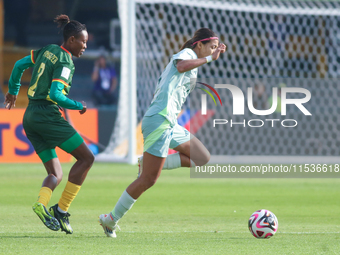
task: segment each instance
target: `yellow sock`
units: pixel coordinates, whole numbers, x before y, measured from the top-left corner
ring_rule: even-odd
[[[38,200],[37,201],[42,204],[43,204],[46,208],[51,198],[52,192],[52,190],[50,188],[46,187],[42,187],[39,192]]]
[[[70,206],[70,205],[76,196],[82,186],[78,185],[72,183],[68,181],[60,199],[58,203],[58,205],[60,208],[62,210],[66,212],[67,212]]]

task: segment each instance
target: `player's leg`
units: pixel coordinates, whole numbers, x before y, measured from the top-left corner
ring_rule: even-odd
[[[77,161],[71,169],[66,187],[58,204],[51,207],[49,211],[50,214],[59,220],[62,230],[69,234],[73,232],[68,220],[69,215],[67,211],[71,203],[77,194],[86,175],[94,160],[94,156],[84,143],[83,139],[81,137],[76,131],[62,116],[57,106],[46,101],[46,104],[33,106],[34,110],[29,112],[26,117],[27,109],[24,118],[24,124],[30,124],[28,126],[32,128],[37,129],[39,134],[50,148],[60,147],[60,148],[76,157]],[[48,162],[47,169],[57,169],[55,159],[50,162],[43,160],[44,163]],[[46,182],[53,185],[53,175],[52,173]],[[51,155],[47,154],[47,158],[49,157],[56,158],[56,155]],[[62,178],[58,178],[60,174],[56,176],[58,184]],[[37,154],[42,157],[43,155]]]
[[[132,207],[138,198],[148,189],[154,185],[159,177],[165,161],[172,135],[173,130],[170,126],[170,122],[160,115],[149,117],[144,117],[142,124],[142,130],[144,138],[143,168],[144,170],[139,178],[132,182],[123,193],[119,199],[111,213],[100,215],[99,220],[104,230],[105,234],[109,237],[116,237],[115,231],[118,222]]]
[[[138,178],[132,183],[131,183],[123,193],[116,204],[112,212],[108,214],[104,214],[100,215],[99,220],[105,232],[108,237],[116,237],[115,229],[116,229],[118,221],[131,209],[133,205],[137,200],[144,192],[155,184],[157,180],[161,173],[162,168],[165,161],[165,158],[155,156],[146,152],[143,153],[144,163],[144,170],[139,178]]]
[[[174,128],[174,133],[172,139],[170,143],[170,147],[179,152],[168,156],[163,169],[172,169],[180,167],[188,167],[197,165],[201,166],[206,164],[210,158],[210,153],[206,148],[201,141],[200,141],[186,129],[178,124],[176,124]],[[176,165],[172,162],[180,162]],[[176,160],[176,157],[180,159]]]
[[[130,184],[126,190],[130,195],[133,199],[137,199],[141,194],[154,185],[159,177],[166,158],[155,156],[147,152],[143,152],[144,166],[144,170],[140,177]]]
[[[48,175],[44,180],[42,186],[50,188],[52,191],[58,186],[62,179],[63,175],[62,168],[59,160],[57,157],[53,157],[53,158],[43,163]],[[54,151],[52,152],[55,153],[54,149],[50,151]]]
[[[210,157],[210,153],[202,143],[196,137],[192,135],[183,127],[177,124],[176,124],[174,128],[172,139],[170,143],[170,147],[179,152],[167,156],[166,160],[163,167],[164,170],[170,170],[175,169],[181,167],[200,166],[205,165],[209,161]],[[139,166],[139,170],[138,177],[141,173],[143,168],[143,156],[138,161]]]
[[[170,170],[175,169],[181,167],[187,167],[200,166],[204,165],[209,162],[210,157],[210,153],[202,143],[196,137],[192,136],[190,140],[182,143],[173,148],[175,150],[179,152],[167,156],[166,160],[163,167],[163,170]]]
[[[38,202],[44,204],[46,208],[47,207],[53,191],[61,181],[63,176],[62,168],[60,164],[59,160],[56,156],[55,150],[53,149],[49,149],[51,150],[46,150],[41,153],[38,154],[42,160],[48,175],[47,176],[43,181],[41,190],[39,194]],[[46,155],[51,155],[51,157],[47,158]]]
[[[50,200],[53,191],[62,179],[62,170],[58,159],[54,149],[51,149],[50,145],[46,141],[41,134],[44,130],[45,127],[43,127],[39,124],[45,122],[39,120],[43,120],[44,116],[41,116],[39,110],[43,110],[44,106],[29,105],[26,110],[23,120],[23,126],[26,134],[28,138],[32,144],[36,152],[42,161],[44,165],[48,175],[44,180],[41,187],[39,192],[37,201],[33,204],[32,208],[33,210],[44,224],[47,227],[52,230],[56,231],[60,229],[60,225],[55,217],[51,216],[46,208]],[[36,123],[37,118],[40,122]],[[35,116],[40,116],[38,118]]]
[[[210,159],[210,154],[209,152],[200,140],[193,136],[192,135],[190,140],[181,144],[180,144],[173,149],[177,151],[178,151],[180,156],[181,162],[181,166],[183,167],[198,166],[202,166],[208,163]]]
[[[82,185],[86,177],[88,172],[92,166],[95,158],[94,157],[93,153],[91,151],[85,143],[86,142],[82,142],[79,146],[70,153],[76,160],[75,164],[72,167],[70,171],[68,179],[69,181],[78,185]]]
[[[34,203],[32,207],[34,211],[45,225],[50,229],[56,231],[60,229],[60,225],[57,219],[48,212],[46,208],[51,198],[53,191],[60,182],[63,174],[61,166],[59,160],[56,156],[54,149],[45,150],[38,154],[41,159],[42,160],[48,175],[44,180],[40,189],[37,202]]]
[[[73,136],[59,146],[60,148],[74,156],[76,160],[70,171],[67,184],[58,203],[50,208],[49,212],[58,219],[62,230],[68,234],[72,234],[73,232],[72,228],[69,222],[69,218],[70,214],[68,212],[70,205],[77,195],[86,177],[88,172],[92,165],[94,161],[94,156],[78,133],[75,133]]]

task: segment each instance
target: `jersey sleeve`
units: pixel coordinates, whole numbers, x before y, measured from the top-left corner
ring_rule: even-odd
[[[72,77],[71,73],[72,71],[72,65],[66,62],[59,62],[55,68],[53,72],[52,78],[52,82],[56,81],[59,82],[64,83],[62,84],[68,85],[71,83]]]
[[[49,93],[50,98],[60,106],[67,109],[76,110],[81,110],[83,109],[83,105],[81,103],[74,100],[68,98],[63,94],[63,90],[65,86],[65,84],[57,81],[53,81],[51,85],[50,94]]]
[[[31,60],[31,56],[27,56],[21,59],[16,62],[12,71],[9,81],[9,93],[13,95],[18,95],[20,89],[21,83],[20,85],[22,75],[24,71],[25,70],[30,67],[34,65]]]
[[[188,48],[186,48],[174,55],[173,56],[173,62],[176,68],[177,62],[178,60],[182,60],[197,59],[197,57],[195,53],[192,49]]]
[[[30,55],[30,59],[33,65],[34,64],[35,64],[39,54],[43,49],[44,48],[36,50],[31,50]]]
[[[72,73],[73,65],[65,59],[61,59],[57,62],[53,71],[52,78],[52,82],[50,91],[49,95],[51,99],[57,103],[58,105],[67,109],[82,110],[83,108],[81,103],[68,98],[65,94],[68,94],[69,89],[72,79]]]

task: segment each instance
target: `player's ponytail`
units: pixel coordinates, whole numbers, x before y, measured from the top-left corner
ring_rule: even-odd
[[[194,43],[193,38],[190,39],[184,43],[180,50],[182,50],[186,48],[192,48],[192,44]]]
[[[59,28],[63,30],[63,35],[65,43],[71,36],[73,36],[77,37],[78,34],[84,30],[86,31],[87,30],[85,25],[75,20],[70,20],[68,16],[64,14],[63,14],[56,16],[56,18],[54,20],[55,23],[57,23]]]
[[[189,48],[194,49],[199,41],[200,41],[204,44],[208,43],[208,42],[212,39],[216,39],[218,38],[217,36],[211,29],[207,28],[199,28],[195,33],[193,37],[186,42],[184,44],[181,48],[180,50],[182,50],[186,48]],[[211,39],[209,39],[210,37]]]
[[[63,28],[66,24],[70,22],[70,20],[68,16],[64,14],[63,14],[56,16],[56,18],[54,20],[54,22],[58,24],[58,28]]]

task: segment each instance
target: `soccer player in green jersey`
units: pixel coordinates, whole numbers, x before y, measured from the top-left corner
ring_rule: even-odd
[[[177,123],[177,117],[189,93],[195,88],[191,83],[189,79],[197,77],[197,68],[202,65],[218,59],[221,53],[225,53],[226,47],[224,44],[220,43],[218,38],[214,32],[207,28],[201,28],[195,32],[194,37],[186,42],[182,47],[180,52],[172,56],[171,60],[159,78],[151,105],[148,109],[143,118],[142,125],[142,131],[144,139],[144,143],[143,164],[140,164],[140,174],[139,178],[129,185],[123,193],[112,211],[108,214],[103,214],[99,216],[99,221],[108,237],[117,237],[115,232],[118,222],[123,216],[133,205],[142,193],[154,185],[160,175],[162,169],[172,169],[180,167],[200,166],[206,164],[210,158],[210,154],[203,144]],[[167,156],[169,147],[175,149],[178,153]]]
[[[5,96],[5,107],[10,110],[15,104],[20,87],[21,76],[25,69],[34,66],[32,77],[28,91],[29,103],[23,118],[23,126],[27,136],[44,165],[48,175],[44,180],[38,196],[38,200],[33,205],[33,210],[48,228],[55,231],[60,229],[68,234],[74,233],[69,222],[69,215],[68,210],[94,161],[94,156],[75,129],[62,117],[59,107],[67,109],[78,110],[83,115],[86,111],[86,103],[72,100],[67,98],[72,82],[72,78],[75,70],[72,57],[80,57],[87,47],[88,33],[85,25],[71,19],[66,15],[60,15],[55,18],[55,22],[62,28],[64,40],[63,45],[48,45],[38,50],[32,50],[30,55],[16,62],[9,81],[9,90]],[[55,151],[56,146],[75,157],[76,161],[69,172],[68,181],[59,202],[47,211],[47,207],[53,191],[61,181],[63,174],[61,165]]]

